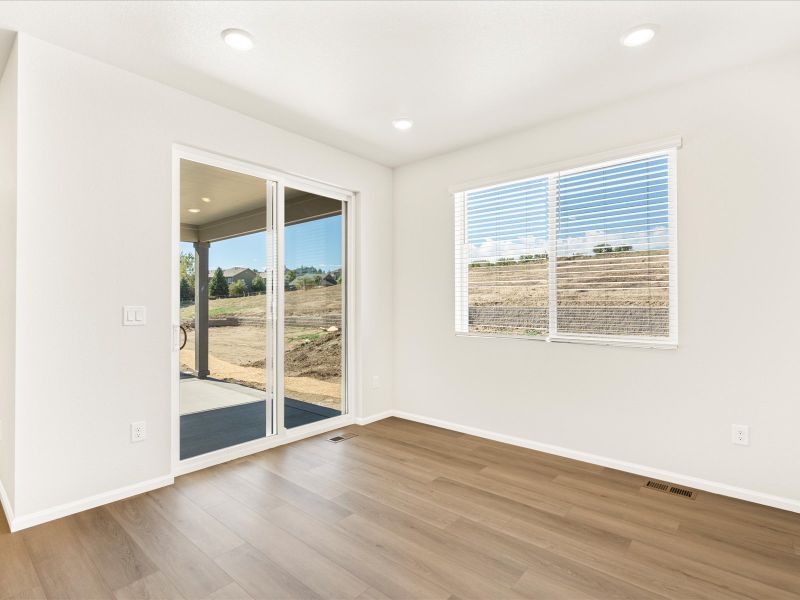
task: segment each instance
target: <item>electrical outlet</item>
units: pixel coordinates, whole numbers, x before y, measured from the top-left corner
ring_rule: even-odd
[[[373,374],[371,382],[371,387],[376,389],[380,387],[380,380],[379,376]]]
[[[746,446],[749,445],[749,426],[745,425],[732,424],[732,443],[738,445],[742,445]]]
[[[131,423],[131,443],[139,442],[143,441],[146,437],[146,422],[142,421]]]

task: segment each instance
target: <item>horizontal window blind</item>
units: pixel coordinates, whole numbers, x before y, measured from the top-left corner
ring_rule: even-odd
[[[546,176],[521,182],[466,193],[462,209],[465,226],[461,258],[466,264],[466,281],[459,290],[469,301],[462,301],[468,312],[469,331],[484,333],[496,333],[539,336],[548,334],[548,213],[549,181]]]
[[[545,337],[549,339],[590,339],[674,343],[676,339],[676,297],[674,149],[599,165],[548,174],[530,179],[456,194],[456,331],[466,333]]]

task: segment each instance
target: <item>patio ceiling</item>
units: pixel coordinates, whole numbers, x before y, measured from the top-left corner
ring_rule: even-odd
[[[266,181],[260,178],[188,160],[181,160],[181,241],[187,242],[206,241],[211,242],[265,230],[266,226]],[[290,224],[313,220],[341,213],[341,202],[287,187],[284,192],[285,200],[285,224]]]

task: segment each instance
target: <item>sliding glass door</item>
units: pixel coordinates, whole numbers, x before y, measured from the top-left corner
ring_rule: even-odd
[[[347,308],[348,195],[298,183],[289,186],[281,178],[257,177],[257,169],[222,168],[225,159],[214,165],[182,158],[178,161],[180,172],[180,231],[178,265],[179,300],[176,355],[178,374],[179,461],[191,459],[334,418],[347,412]]]

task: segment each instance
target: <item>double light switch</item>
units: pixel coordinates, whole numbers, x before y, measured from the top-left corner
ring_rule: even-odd
[[[123,306],[123,326],[141,326],[146,324],[146,308],[143,306]]]

